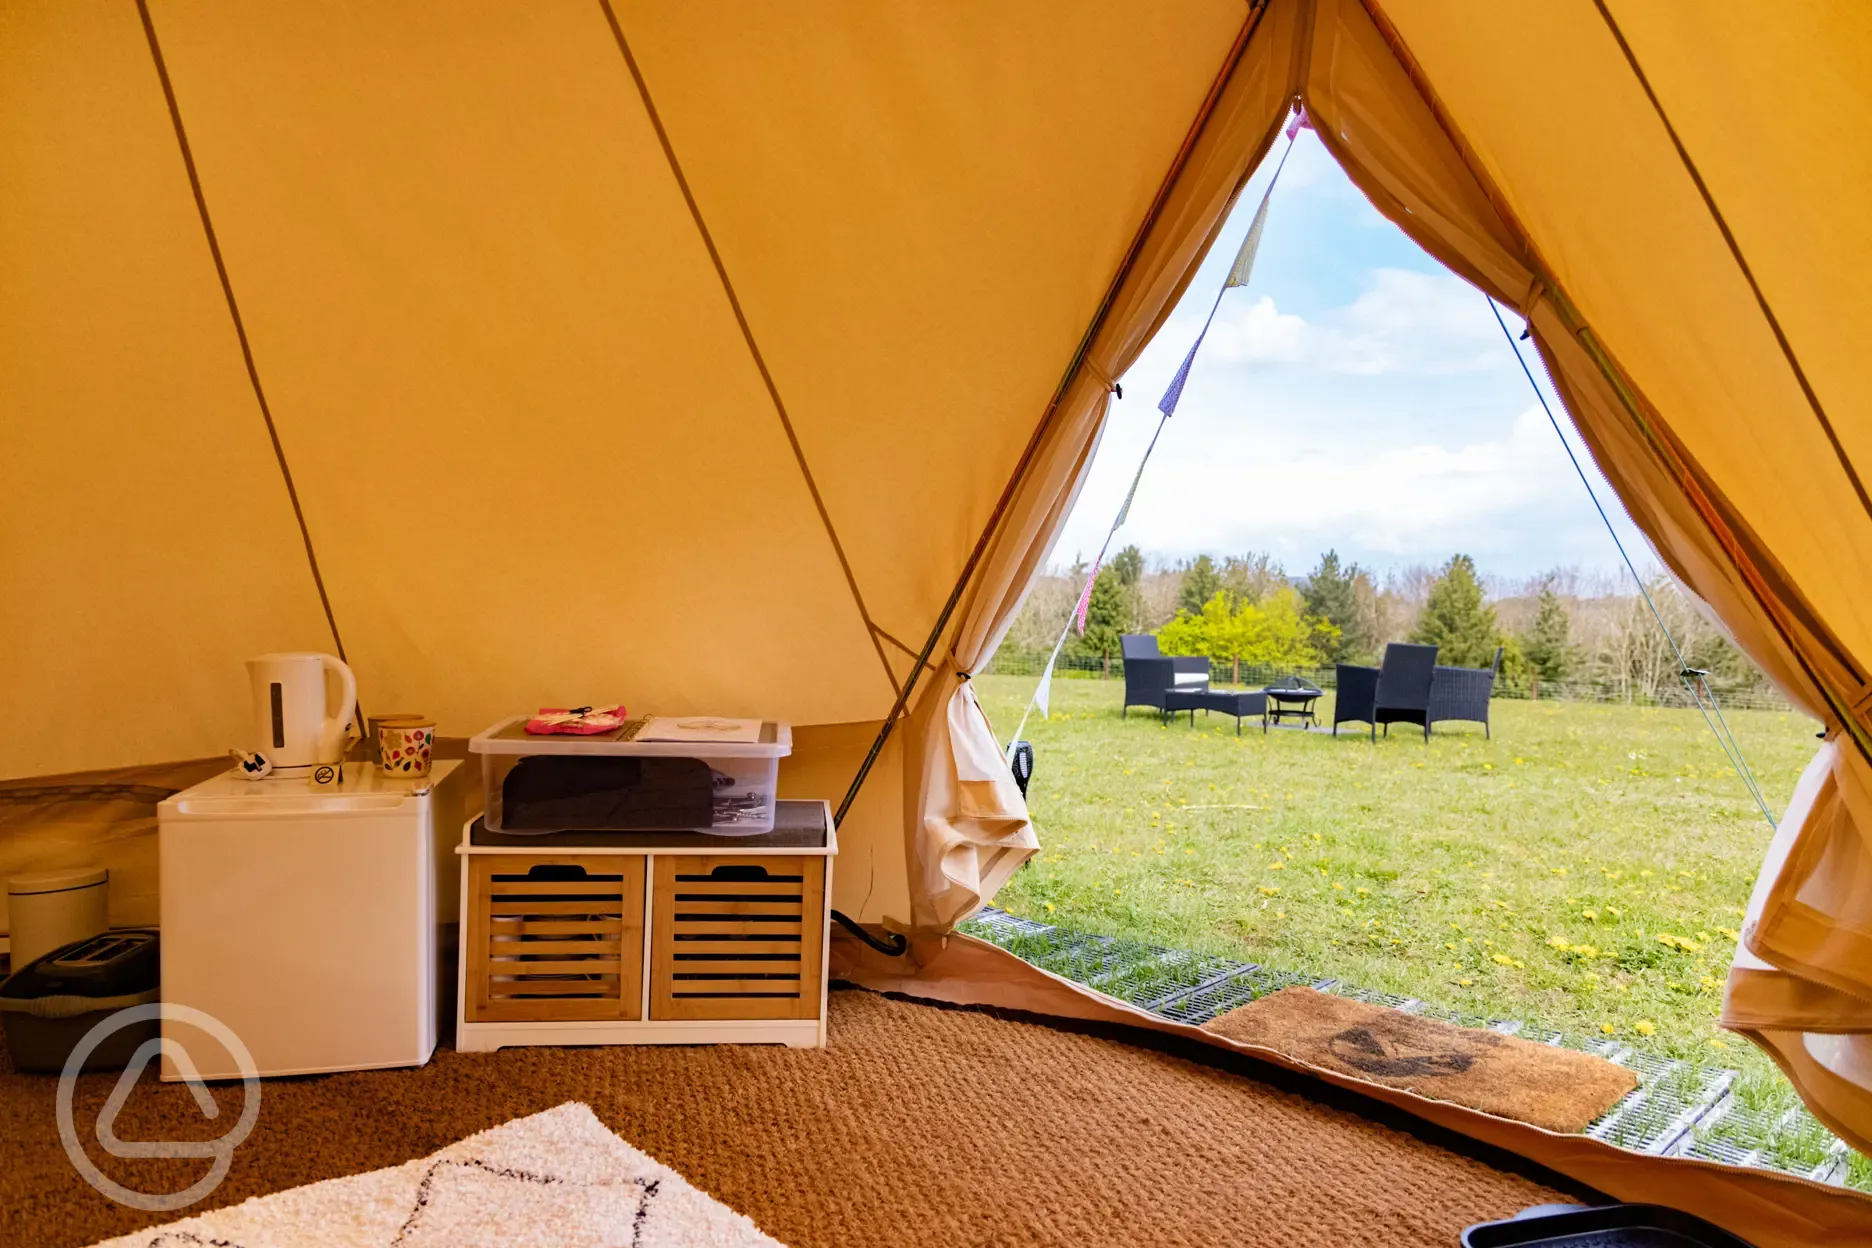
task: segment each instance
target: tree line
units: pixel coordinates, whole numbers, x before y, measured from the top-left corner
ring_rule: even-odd
[[[1439,663],[1487,668],[1501,650],[1503,687],[1526,693],[1590,685],[1593,695],[1653,702],[1678,687],[1680,666],[1645,598],[1616,578],[1559,569],[1519,583],[1484,576],[1470,556],[1458,553],[1438,567],[1414,566],[1378,575],[1327,550],[1304,576],[1290,576],[1273,556],[1258,552],[1220,558],[1205,554],[1176,562],[1149,558],[1131,545],[1109,558],[1092,584],[1085,633],[1069,632],[1068,654],[1109,668],[1119,655],[1121,635],[1154,632],[1164,653],[1207,656],[1239,676],[1242,667],[1298,669],[1377,661],[1386,642],[1407,640],[1439,645]],[[1707,670],[1718,688],[1754,690],[1767,684],[1761,674],[1668,574],[1658,573],[1647,582],[1650,599],[1691,666]],[[1049,652],[1071,613],[1089,570],[1082,562],[1037,583],[1002,646],[1014,654]]]

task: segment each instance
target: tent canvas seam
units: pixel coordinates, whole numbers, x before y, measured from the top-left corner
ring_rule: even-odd
[[[881,638],[912,658],[916,658],[916,652],[882,627],[872,624],[873,631]]]
[[[716,272],[734,318],[777,415],[811,499],[829,539],[894,697],[901,697],[903,691],[886,656],[852,568],[809,465],[784,402],[749,323],[722,258],[676,154],[649,89],[610,0],[598,0],[695,227]]]
[[[1819,422],[1840,465],[1854,489],[1863,510],[1872,518],[1872,497],[1847,454],[1834,427],[1756,277],[1741,250],[1739,243],[1646,75],[1639,64],[1634,51],[1603,0],[1593,1],[1657,116],[1749,288],[1803,394]]]
[[[333,607],[322,575],[308,525],[278,430],[267,400],[224,256],[219,244],[172,83],[146,0],[135,1],[165,100],[198,214],[232,321],[249,381],[261,413],[303,543],[309,568],[339,659],[348,661]]]

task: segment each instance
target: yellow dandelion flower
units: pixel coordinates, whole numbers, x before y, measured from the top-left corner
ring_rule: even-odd
[[[1056,908],[1053,902],[1044,902],[1044,907],[1049,913],[1054,912]]]
[[[1610,1022],[1601,1022],[1599,1029],[1602,1034],[1608,1035],[1612,1035],[1616,1033],[1616,1028],[1614,1024]]]
[[[1644,1036],[1649,1036],[1654,1035],[1656,1031],[1656,1027],[1654,1023],[1648,1020],[1641,1020],[1634,1024],[1634,1030]]]
[[[1368,887],[1358,886],[1355,890],[1358,895],[1363,896],[1370,896],[1370,891]]]
[[[1513,967],[1513,959],[1504,954],[1497,953],[1491,956],[1491,960],[1497,964],[1504,966]]]
[[[1471,978],[1465,977],[1458,980],[1459,986],[1466,987],[1473,986],[1475,981]]]
[[[1598,917],[1598,911],[1591,909],[1587,909],[1582,912],[1582,917],[1589,921],[1596,921]]]
[[[1709,1042],[1710,1046],[1720,1049],[1725,1049],[1729,1047],[1728,1043],[1720,1037],[1710,1037]]]

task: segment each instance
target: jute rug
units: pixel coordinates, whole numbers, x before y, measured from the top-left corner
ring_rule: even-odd
[[[832,993],[829,1050],[758,1047],[511,1049],[489,1055],[441,1052],[424,1068],[267,1080],[255,1130],[236,1151],[227,1178],[195,1215],[301,1185],[403,1164],[509,1120],[576,1100],[589,1104],[605,1127],[792,1248],[1123,1245],[1258,1248],[1340,1245],[1452,1248],[1465,1226],[1570,1197],[1566,1193],[1268,1083],[1110,1038],[851,991]],[[0,1246],[74,1248],[176,1219],[117,1206],[78,1176],[58,1141],[54,1078],[10,1073],[0,1056]],[[207,1162],[107,1157],[90,1135],[116,1077],[96,1074],[78,1080],[76,1120],[97,1164],[115,1180],[149,1193],[180,1191],[207,1171]],[[122,1140],[216,1138],[227,1124],[206,1121],[187,1089],[145,1077],[116,1116]],[[225,1118],[240,1112],[239,1086],[218,1095]]]
[[[237,1206],[110,1240],[97,1248],[165,1248],[196,1244],[225,1248],[264,1248],[300,1244],[331,1248],[711,1248],[782,1248],[745,1217],[720,1204],[607,1131],[587,1105],[570,1103],[496,1127],[405,1165],[326,1181],[247,1201]]]
[[[1539,1044],[1487,1030],[1459,1026],[1296,986],[1269,995],[1214,1019],[1206,1028],[1233,1040],[1271,1048],[1316,1066],[1560,1132],[1581,1132],[1638,1085],[1635,1072],[1593,1055]]]

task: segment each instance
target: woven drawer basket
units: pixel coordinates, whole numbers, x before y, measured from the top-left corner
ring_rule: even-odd
[[[621,856],[504,855],[471,858],[465,942],[465,1018],[472,1022],[632,1020],[641,1018],[645,859]]]
[[[810,856],[661,856],[656,857],[652,918],[650,1014],[652,1019],[814,1019],[820,1015],[825,931],[824,859]]]

